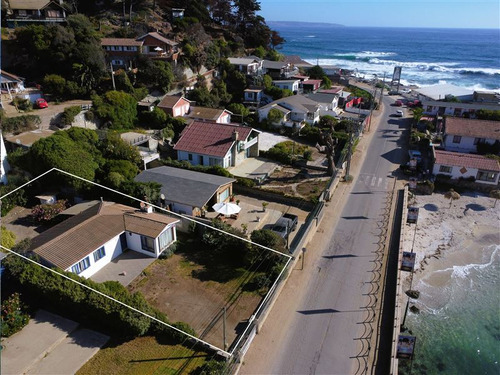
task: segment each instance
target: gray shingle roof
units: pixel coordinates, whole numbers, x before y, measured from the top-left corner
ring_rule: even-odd
[[[177,168],[165,166],[154,168],[142,172],[134,179],[139,182],[157,182],[162,185],[161,192],[165,195],[165,199],[168,201],[184,204],[194,207],[203,207],[212,197],[221,186],[234,182],[235,179]]]

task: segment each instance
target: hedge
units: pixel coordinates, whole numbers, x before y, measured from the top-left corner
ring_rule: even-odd
[[[71,106],[66,108],[65,108],[61,117],[61,122],[62,120],[63,125],[70,125],[73,123],[74,119],[82,110],[81,106]]]
[[[23,115],[15,117],[7,118],[3,118],[2,124],[3,132],[8,133],[18,134],[27,131],[36,130],[41,123],[41,118],[37,115]]]
[[[170,328],[75,283],[35,264],[24,260],[16,256],[11,256],[4,260],[5,274],[9,281],[19,286],[25,296],[29,296],[29,300],[70,317],[82,323],[96,327],[119,337],[134,337],[149,334],[164,334],[178,340],[183,338],[180,334]],[[59,270],[68,277],[154,317],[168,323],[166,315],[149,304],[140,292],[130,293],[126,288],[116,281],[110,281],[99,283],[80,277],[76,274]],[[194,334],[193,330],[185,323],[176,323],[181,330]]]

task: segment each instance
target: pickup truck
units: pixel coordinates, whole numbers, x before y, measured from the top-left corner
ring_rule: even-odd
[[[298,215],[289,214],[287,213],[280,217],[276,223],[272,226],[271,230],[278,234],[283,238],[285,238],[292,232],[296,229],[298,222]]]

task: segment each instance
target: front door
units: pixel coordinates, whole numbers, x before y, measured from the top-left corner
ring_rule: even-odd
[[[120,236],[120,242],[122,250],[123,253],[128,247],[126,235],[126,232],[123,232]]]

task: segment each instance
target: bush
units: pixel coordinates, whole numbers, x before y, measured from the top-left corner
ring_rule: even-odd
[[[32,218],[37,222],[46,222],[50,221],[61,212],[70,206],[69,205],[67,200],[59,200],[53,204],[41,204],[36,206],[32,208],[31,214]]]
[[[16,238],[15,234],[4,226],[0,226],[1,240],[1,245],[6,248],[11,249],[14,247]]]
[[[1,331],[2,337],[8,337],[15,333],[19,331],[28,324],[30,318],[28,313],[25,312],[25,306],[21,301],[19,293],[15,293],[8,297],[2,304],[1,317],[1,325],[2,329]]]
[[[70,125],[73,123],[74,119],[81,111],[81,106],[72,106],[65,108],[61,117],[62,124],[65,125]]]
[[[237,177],[236,179],[236,183],[239,185],[246,187],[253,188],[256,184],[254,180],[252,179],[241,177]]]
[[[37,115],[24,115],[16,117],[8,118],[3,119],[2,124],[3,132],[8,133],[18,134],[27,131],[36,130],[41,123],[41,118]]]
[[[172,330],[159,323],[152,324],[152,320],[113,301],[60,276],[37,265],[17,257],[9,257],[4,261],[5,275],[9,281],[18,285],[31,300],[67,315],[71,318],[79,320],[82,324],[97,325],[103,330],[121,337],[137,337],[148,333],[157,334]],[[165,315],[148,304],[140,292],[130,293],[127,289],[117,282],[97,283],[91,280],[82,278],[72,273],[60,271],[68,277],[150,315],[154,316],[168,324],[168,320]],[[182,330],[190,333],[194,332],[186,323],[177,323]],[[175,337],[172,332],[171,337]]]
[[[20,254],[25,254],[30,250],[31,244],[32,242],[30,238],[25,238],[19,242],[12,247],[11,250],[16,252]]]
[[[2,217],[6,215],[12,209],[17,205],[22,206],[26,204],[27,200],[26,195],[24,189],[19,189],[2,199],[1,210],[1,215]],[[0,185],[0,195],[2,196],[16,189],[18,187],[10,184],[8,185]]]
[[[30,100],[28,99],[27,99],[16,97],[13,101],[14,104],[17,109],[23,111],[29,111],[33,109],[33,106]]]
[[[428,180],[425,180],[425,181],[417,183],[417,192],[423,194],[427,195],[431,195],[433,193],[434,189],[434,183]]]
[[[308,147],[297,143],[292,141],[285,141],[277,144],[267,151],[260,151],[261,156],[277,161],[284,164],[292,164],[297,159],[297,155],[303,155],[306,150],[307,152]]]
[[[176,252],[177,248],[177,242],[174,242],[166,249],[160,254],[159,258],[162,259],[167,259],[171,257]]]

